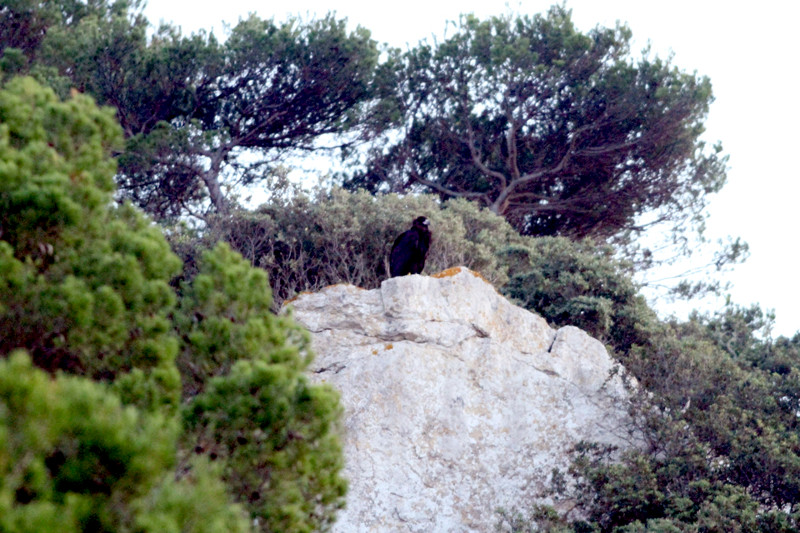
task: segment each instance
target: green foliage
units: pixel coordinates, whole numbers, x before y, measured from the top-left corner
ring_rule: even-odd
[[[513,274],[502,290],[525,307],[540,314],[556,326],[574,325],[583,329],[593,336],[610,344],[621,354],[627,353],[632,345],[646,342],[648,331],[658,320],[639,293],[637,285],[633,282],[625,264],[615,259],[612,248],[597,246],[588,241],[575,242],[562,238],[551,238],[526,239],[525,246],[510,247],[502,252]]]
[[[338,395],[331,389],[319,386],[312,387],[300,373],[284,365],[275,365],[259,360],[238,362],[227,376],[212,379],[204,392],[193,399],[187,411],[187,423],[196,434],[197,449],[226,462],[225,478],[237,500],[244,502],[262,530],[308,532],[327,529],[334,519],[334,511],[343,507],[347,483],[338,475],[343,466],[342,451],[334,425],[341,413],[338,407]]]
[[[12,75],[28,73],[39,53],[42,44],[51,28],[59,26],[72,26],[85,17],[92,15],[97,16],[113,8],[105,1],[82,2],[78,0],[43,1],[35,0],[6,0],[0,10],[0,49],[3,53],[3,72]],[[114,6],[128,6],[129,2],[117,1]],[[14,60],[9,64],[5,60],[14,55]]]
[[[166,26],[155,29],[152,37],[148,39],[149,22],[137,11],[138,2],[117,1],[69,25],[58,24],[49,30],[40,50],[37,66],[54,70],[58,75],[51,80],[57,86],[66,85],[91,95],[101,104],[114,107],[126,138],[150,131],[161,121],[171,119],[192,109],[194,93],[188,85],[188,79],[198,74],[198,61],[206,54],[213,54],[215,42],[199,37],[182,38],[176,29]]]
[[[95,10],[69,24],[57,24],[50,28],[42,42],[31,72],[52,86],[61,89],[72,87],[91,95],[101,104],[114,107],[126,139],[125,149],[121,155],[118,181],[122,194],[157,215],[181,210],[183,205],[203,200],[202,182],[198,181],[200,163],[183,161],[182,169],[176,169],[174,158],[192,153],[192,147],[204,140],[192,122],[198,107],[197,88],[193,83],[204,84],[201,80],[203,67],[221,62],[219,46],[214,38],[201,35],[183,37],[177,29],[169,26],[158,27],[148,39],[149,22],[138,12],[139,2],[116,1],[111,5],[100,3]]]
[[[359,126],[357,118],[372,96],[372,77],[378,58],[377,46],[362,27],[348,34],[345,22],[329,15],[306,23],[293,20],[280,24],[252,16],[236,25],[223,45],[217,48],[213,41],[191,54],[198,68],[197,81],[191,88],[195,98],[191,112],[182,114],[160,126],[172,130],[167,138],[181,137],[182,150],[156,150],[153,167],[123,168],[125,187],[139,204],[160,217],[183,213],[200,186],[203,198],[208,198],[216,212],[225,213],[230,209],[227,192],[239,185],[248,185],[265,179],[277,159],[299,150],[308,153],[321,147],[319,140],[352,131]],[[350,143],[338,137],[333,147],[344,147]],[[167,202],[162,210],[153,209],[158,201]],[[247,157],[237,157],[246,149]]]
[[[424,42],[398,58],[395,78],[389,81],[400,119],[388,136],[380,136],[364,172],[355,173],[350,185],[377,191],[426,191],[444,198],[466,197],[505,217],[519,233],[604,239],[627,231],[640,231],[642,213],[657,213],[660,218],[682,224],[701,212],[708,193],[717,191],[725,181],[724,158],[715,150],[707,150],[699,138],[711,98],[709,79],[685,73],[658,58],[629,59],[630,30],[623,26],[611,29],[598,27],[584,34],[576,29],[565,6],[554,6],[544,15],[480,19],[464,14],[446,39],[432,45]]]
[[[131,205],[113,205],[113,163],[108,154],[121,137],[108,110],[99,110],[89,97],[75,95],[65,103],[29,78],[12,79],[0,92],[0,526],[1,531],[247,531],[251,523],[241,514],[247,510],[263,530],[308,531],[331,523],[345,492],[338,424],[341,414],[337,397],[329,388],[310,385],[302,375],[311,359],[307,335],[289,318],[270,314],[271,297],[266,277],[223,244],[203,255],[197,275],[181,284],[178,299],[170,284],[180,265],[159,229]],[[20,348],[30,353],[34,364],[58,376],[52,380],[22,355],[12,355]],[[182,377],[187,417],[178,415]],[[246,510],[230,503],[229,492]]]
[[[303,371],[312,359],[307,334],[288,317],[274,315],[270,311],[272,301],[266,272],[254,268],[226,245],[221,243],[213,249],[202,254],[200,270],[191,282],[184,285],[180,312],[178,316],[178,329],[185,341],[179,363],[189,396],[198,393],[210,377],[227,374],[235,362],[245,358],[280,365],[295,372]]]
[[[119,131],[109,110],[98,110],[90,98],[78,95],[62,103],[51,90],[41,88],[29,78],[13,79],[0,94],[0,271],[4,274],[0,289],[0,355],[21,347],[29,351],[38,366],[53,371],[60,369],[111,381],[128,374],[119,385],[128,391],[137,390],[137,396],[129,399],[149,407],[178,404],[179,378],[174,366],[177,344],[168,317],[176,301],[168,282],[180,266],[161,233],[130,206],[112,207],[114,162],[106,155],[121,142]]]
[[[10,532],[65,531],[248,531],[247,519],[236,506],[231,506],[219,479],[204,475],[193,480],[175,481],[171,479],[175,458],[176,423],[157,414],[145,414],[130,406],[126,407],[104,386],[79,377],[61,375],[54,379],[32,366],[28,356],[19,352],[0,362],[0,530]],[[203,506],[203,529],[197,527],[197,517],[185,512],[187,506],[197,508],[201,501]]]
[[[12,5],[0,13],[12,19],[30,21],[4,40],[0,32],[1,60],[7,72],[26,69],[59,90],[74,87],[93,96],[100,104],[114,106],[128,142],[121,159],[118,179],[122,194],[159,219],[200,213],[209,199],[215,211],[226,212],[231,202],[229,195],[236,186],[263,180],[276,159],[296,150],[307,152],[320,148],[319,138],[357,130],[363,109],[373,97],[372,79],[378,59],[378,47],[363,27],[348,33],[345,22],[331,15],[308,21],[290,20],[282,24],[252,16],[236,24],[222,45],[211,35],[182,36],[177,28],[165,24],[151,32],[149,22],[139,13],[140,1],[93,2],[78,14],[68,2],[61,2],[63,13],[49,3]],[[353,142],[340,137],[336,145],[344,148]],[[238,157],[247,149],[247,157]]]
[[[135,502],[135,507],[142,509],[136,517],[136,531],[160,533],[207,533],[252,532],[251,521],[241,505],[230,503],[228,486],[220,480],[219,468],[213,466],[200,457],[192,461],[190,471],[177,480],[173,472],[169,472],[158,485],[146,497]]]
[[[302,373],[311,361],[307,334],[286,317],[278,317],[270,313],[271,298],[265,272],[253,268],[226,245],[222,244],[203,254],[199,272],[190,284],[185,285],[180,329],[186,342],[179,362],[191,400],[186,410],[187,448],[224,463],[224,476],[236,499],[245,504],[264,531],[309,531],[327,527],[333,520],[334,512],[343,506],[346,484],[339,474],[343,466],[337,423],[341,415],[337,394],[328,387],[310,385]]]
[[[637,532],[664,531],[718,531],[767,532],[781,514],[788,525],[791,518],[780,511],[764,511],[744,487],[720,480],[715,480],[712,472],[679,470],[681,463],[678,457],[663,457],[659,460],[640,452],[631,452],[624,455],[621,462],[608,463],[599,449],[589,447],[580,449],[574,468],[581,476],[578,489],[592,495],[586,507],[589,511],[586,523],[591,524],[600,531]],[[703,462],[698,452],[693,460]]]

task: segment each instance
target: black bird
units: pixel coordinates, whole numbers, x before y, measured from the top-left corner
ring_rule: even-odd
[[[431,233],[428,228],[429,222],[426,217],[420,216],[415,219],[411,228],[397,237],[393,245],[390,256],[390,272],[392,278],[409,274],[418,274],[423,270],[431,239]]]

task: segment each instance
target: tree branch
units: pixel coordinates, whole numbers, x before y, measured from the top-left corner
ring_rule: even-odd
[[[449,196],[479,199],[483,201],[484,203],[489,204],[489,196],[485,193],[481,193],[465,191],[458,191],[447,188],[435,182],[430,181],[423,178],[415,171],[410,172],[410,177],[413,181],[417,182],[438,192]]]
[[[575,145],[580,135],[584,132],[593,128],[595,124],[587,124],[575,130],[572,134],[569,145],[559,162],[555,167],[541,170],[531,173],[527,173],[512,181],[508,186],[503,189],[495,200],[490,208],[494,212],[502,215],[506,212],[508,199],[513,194],[515,189],[521,185],[528,183],[547,175],[557,174],[563,170],[569,162],[574,153]]]
[[[502,172],[491,170],[486,164],[481,161],[480,154],[475,146],[475,141],[474,132],[471,125],[468,120],[467,133],[467,144],[470,151],[471,158],[476,167],[485,175],[496,179],[500,181],[500,186],[501,190],[507,188],[507,178]]]

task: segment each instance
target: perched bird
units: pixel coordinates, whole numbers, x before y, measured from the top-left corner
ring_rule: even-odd
[[[390,256],[390,276],[395,277],[410,274],[418,274],[423,270],[431,239],[431,233],[428,228],[429,222],[426,217],[420,216],[414,220],[411,228],[398,236],[394,242]]]

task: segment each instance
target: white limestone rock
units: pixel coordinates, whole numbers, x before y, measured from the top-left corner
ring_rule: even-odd
[[[333,531],[344,533],[406,531],[419,533],[493,531],[498,507],[527,509],[540,498],[554,468],[568,467],[567,451],[580,439],[620,444],[626,417],[626,392],[603,345],[574,326],[553,330],[541,317],[511,304],[476,274],[460,266],[433,277],[414,275],[386,280],[379,289],[369,291],[346,285],[331,286],[317,293],[302,295],[290,304],[296,319],[311,331],[317,357],[311,368],[313,380],[330,383],[340,391],[345,412],[345,475],[350,482],[346,509],[341,512]]]

